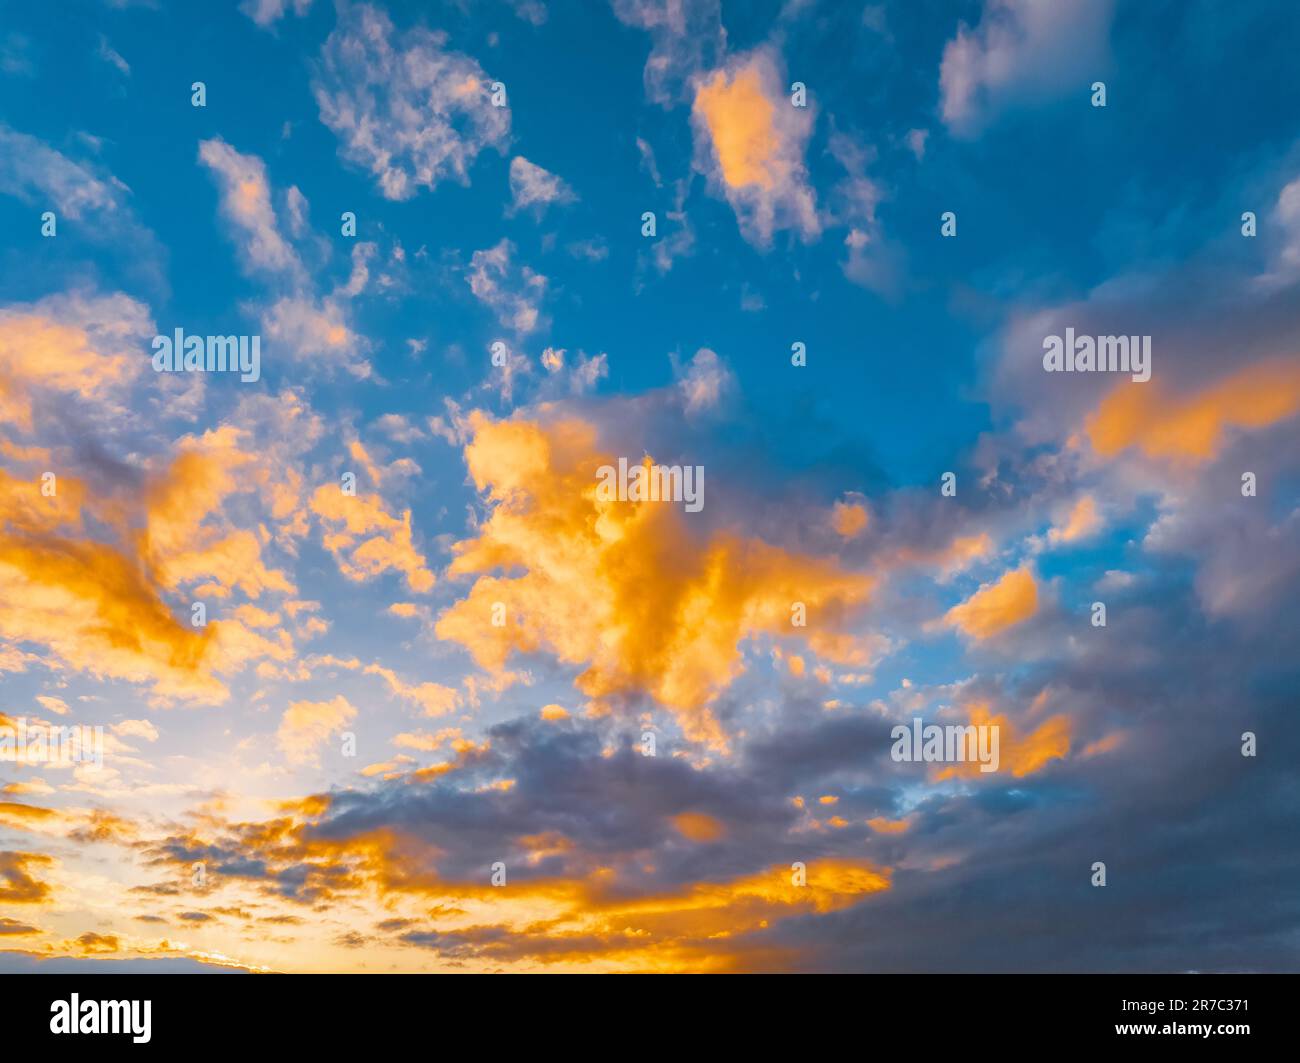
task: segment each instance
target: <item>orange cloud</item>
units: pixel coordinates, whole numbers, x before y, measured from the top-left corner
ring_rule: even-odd
[[[1038,772],[1050,761],[1068,756],[1071,743],[1071,722],[1068,716],[1060,714],[1049,718],[1028,734],[1019,737],[1005,714],[993,715],[986,703],[976,703],[970,707],[970,723],[976,726],[986,725],[998,727],[999,757],[999,772],[1008,771],[1017,779]],[[981,777],[981,765],[976,761],[964,761],[938,769],[934,776],[938,780],[967,776]]]
[[[772,56],[760,49],[707,76],[696,88],[692,111],[696,135],[697,165],[730,201],[746,238],[766,246],[777,227],[793,227],[806,237],[816,236],[820,229],[813,192],[808,182],[802,154],[813,124],[808,108],[794,108],[785,94],[783,79]]]
[[[684,812],[673,817],[673,825],[681,835],[689,840],[697,842],[709,842],[719,840],[725,832],[722,823],[714,817],[703,813],[691,812]]]
[[[1122,385],[1114,389],[1085,421],[1085,431],[1094,450],[1103,457],[1111,457],[1133,446],[1149,457],[1199,463],[1217,456],[1231,428],[1259,429],[1300,413],[1300,361],[1290,358],[1265,361],[1240,369],[1191,394],[1175,394],[1154,380],[1142,385]]]
[[[1054,543],[1070,543],[1086,538],[1100,527],[1101,520],[1097,510],[1095,499],[1089,494],[1083,494],[1077,501],[1068,515],[1063,525],[1051,529],[1048,536],[1049,540]]]
[[[945,614],[944,622],[959,629],[965,634],[976,639],[988,638],[1035,615],[1038,605],[1037,585],[1031,572],[1026,568],[1006,572],[996,583],[984,585],[966,601],[952,608]]]
[[[0,634],[13,641],[44,644],[69,665],[93,674],[136,682],[153,682],[160,694],[223,700],[225,686],[201,667],[216,635],[217,624],[198,630],[178,622],[137,567],[123,554],[103,544],[50,537],[46,539],[0,534]]]
[[[165,472],[152,480],[146,492],[147,527],[141,538],[141,550],[162,585],[169,589],[206,579],[204,593],[225,597],[236,587],[252,598],[266,590],[294,593],[294,588],[283,573],[266,567],[262,560],[259,539],[248,530],[223,530],[204,523],[211,514],[220,513],[228,496],[255,486],[248,467],[257,464],[243,432],[227,426],[181,442],[179,452]]]
[[[101,401],[133,378],[139,370],[124,352],[104,353],[84,328],[58,321],[42,313],[0,311],[0,422],[10,422],[25,431],[32,430],[32,398],[35,390],[44,389]],[[105,299],[98,302],[98,311],[106,315],[112,311],[115,300]],[[139,306],[120,296],[123,306]]]
[[[34,872],[53,866],[53,858],[42,854],[4,850],[0,855],[0,904],[42,904],[48,901],[51,891],[48,884],[36,878]]]
[[[725,530],[705,539],[693,532],[678,505],[603,501],[596,496],[597,468],[610,460],[598,452],[595,427],[575,418],[544,424],[525,420],[495,421],[476,411],[468,418],[473,438],[464,450],[471,477],[492,508],[475,538],[456,543],[450,575],[477,577],[468,595],[444,612],[435,627],[439,637],[466,645],[481,668],[500,673],[512,653],[549,652],[565,663],[586,665],[575,683],[593,700],[650,695],[675,715],[689,738],[725,749],[725,736],[710,711],[711,701],[743,670],[740,642],[758,634],[804,637],[819,653],[850,664],[865,650],[843,627],[848,612],[866,599],[871,579]],[[805,603],[807,627],[792,627],[792,604]]]
[[[837,534],[846,539],[850,539],[855,537],[865,530],[869,522],[869,516],[866,507],[860,503],[849,503],[837,501],[833,507],[832,518],[832,525]]]
[[[328,701],[312,702],[303,700],[291,703],[282,718],[277,737],[281,750],[292,764],[300,764],[314,761],[317,747],[328,741],[332,735],[341,731],[356,715],[356,709],[341,694]]]
[[[733,188],[755,185],[768,190],[781,178],[780,140],[775,123],[775,105],[766,97],[758,67],[743,67],[730,77],[725,70],[716,71],[696,92],[694,107],[707,126],[724,181]]]
[[[396,571],[405,576],[407,584],[414,593],[425,593],[433,587],[435,579],[423,556],[414,546],[410,510],[404,510],[399,517],[389,513],[378,496],[346,495],[338,484],[321,485],[311,497],[311,509],[322,521],[326,528],[322,543],[334,556],[342,573],[348,578],[358,582],[377,577],[387,571]]]

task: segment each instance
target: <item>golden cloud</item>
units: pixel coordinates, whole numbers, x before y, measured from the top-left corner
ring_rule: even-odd
[[[999,758],[999,772],[1008,771],[1016,778],[1022,778],[1040,770],[1053,760],[1066,758],[1070,750],[1072,725],[1069,717],[1063,714],[1050,717],[1029,733],[1020,736],[1004,714],[993,715],[987,703],[980,702],[970,705],[970,723],[977,726],[998,726]],[[972,760],[949,765],[935,771],[936,780],[967,776],[979,778],[981,774],[981,764]]]
[[[793,107],[784,93],[784,82],[773,56],[761,49],[733,61],[727,68],[716,70],[697,84],[691,113],[695,127],[697,166],[719,187],[735,211],[742,230],[750,240],[766,246],[776,228],[795,228],[805,237],[817,236],[820,226],[802,154],[813,124],[809,109]]]
[[[1193,393],[1176,393],[1153,380],[1141,385],[1126,384],[1114,388],[1085,422],[1085,432],[1095,452],[1108,459],[1133,446],[1149,457],[1197,463],[1214,458],[1222,448],[1227,433],[1231,428],[1254,429],[1266,427],[1300,413],[1300,361],[1290,358],[1265,361],[1238,370]]]
[[[986,639],[1035,615],[1038,607],[1037,585],[1028,567],[1007,572],[995,583],[983,585],[966,601],[952,608],[945,614],[944,622],[974,639]]]
[[[575,682],[581,691],[597,701],[648,694],[673,713],[689,738],[723,749],[727,741],[708,706],[743,669],[741,642],[758,635],[802,637],[821,654],[846,663],[859,660],[865,650],[843,627],[850,611],[865,601],[872,581],[827,561],[795,554],[728,530],[705,538],[692,532],[679,506],[598,500],[596,469],[611,460],[599,454],[595,426],[573,417],[544,424],[527,420],[494,421],[477,410],[468,419],[473,437],[464,450],[471,477],[492,508],[475,537],[456,544],[450,575],[477,577],[468,595],[443,613],[435,627],[439,637],[464,644],[482,668],[500,673],[512,653],[549,652],[564,663],[586,666]],[[792,604],[802,602],[807,610],[807,627],[792,627]]]

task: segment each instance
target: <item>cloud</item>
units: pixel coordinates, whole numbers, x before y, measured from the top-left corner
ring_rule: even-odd
[[[629,698],[650,696],[674,715],[688,738],[723,749],[727,740],[710,708],[717,695],[743,671],[740,643],[757,635],[805,637],[813,647],[827,656],[853,653],[840,637],[847,612],[865,601],[872,580],[819,559],[796,554],[731,530],[705,535],[693,531],[677,505],[599,501],[596,496],[596,467],[614,459],[599,447],[595,425],[579,419],[493,421],[477,411],[470,415],[472,438],[464,450],[471,477],[491,510],[474,537],[455,544],[450,577],[475,577],[469,594],[442,613],[436,628],[439,637],[464,644],[481,667],[499,672],[513,653],[547,652],[563,663],[584,666],[575,683],[586,696],[614,704]],[[811,619],[807,630],[791,626],[792,606],[802,601]],[[502,628],[491,623],[494,602],[503,603],[509,622]]]
[[[303,267],[296,253],[281,236],[273,207],[264,164],[257,156],[241,154],[219,137],[199,142],[199,158],[218,178],[221,188],[221,209],[227,220],[241,232],[244,238],[241,249],[246,265],[252,269],[285,274],[301,279]]]
[[[714,817],[703,813],[693,812],[682,812],[673,817],[673,824],[683,837],[695,842],[705,843],[715,841],[722,837],[725,832],[723,824]]]
[[[1108,34],[1114,11],[1114,0],[986,0],[976,29],[960,23],[956,36],[945,45],[940,71],[941,117],[952,132],[961,136],[975,135],[1000,111],[1017,104],[1051,98],[1072,88],[1079,94],[1080,106],[1086,105],[1086,90],[1106,59]]]
[[[1102,524],[1095,499],[1091,494],[1084,494],[1079,497],[1067,515],[1063,524],[1049,530],[1048,540],[1053,544],[1070,543],[1085,539],[1098,530]]]
[[[431,190],[448,178],[467,186],[469,169],[481,151],[491,146],[504,151],[510,129],[510,109],[493,106],[490,96],[491,80],[473,57],[446,49],[447,34],[416,26],[397,36],[387,15],[371,5],[359,4],[342,9],[337,25],[324,44],[311,86],[323,121],[340,139],[342,157],[369,170],[386,199],[401,200],[412,198],[422,186]]]
[[[291,703],[282,718],[277,734],[277,741],[282,752],[291,764],[298,765],[315,762],[317,749],[345,727],[356,716],[357,710],[341,694],[328,701],[296,701]]]
[[[467,281],[474,296],[494,311],[499,322],[504,326],[521,334],[531,332],[538,326],[540,301],[546,292],[547,278],[525,265],[519,266],[512,261],[516,246],[504,236],[494,247],[473,252]]]
[[[262,541],[252,532],[233,528],[222,513],[233,495],[256,490],[266,476],[246,469],[250,461],[240,431],[230,426],[176,441],[161,463],[135,456],[122,462],[106,452],[100,440],[82,424],[68,449],[58,445],[59,458],[39,446],[15,458],[15,476],[1,470],[0,535],[0,636],[45,647],[47,666],[72,668],[100,678],[151,684],[156,697],[223,701],[229,692],[217,674],[232,672],[259,655],[280,658],[293,653],[287,633],[272,637],[254,633],[233,615],[197,629],[175,617],[164,593],[196,586],[210,601],[238,590],[255,597],[267,590],[293,591],[285,575],[262,561]],[[74,295],[0,313],[0,420],[24,430],[60,431],[80,408],[71,399],[83,397],[91,426],[99,421],[117,431],[127,420],[118,400],[148,362],[146,346],[137,336],[153,331],[143,307],[126,298]],[[41,469],[58,468],[53,492],[42,492]],[[62,417],[41,417],[42,408],[57,397]]]
[[[566,203],[574,201],[575,197],[572,191],[560,177],[530,162],[522,156],[516,156],[510,163],[509,177],[512,199],[512,213],[532,206],[542,210],[551,203]]]
[[[865,505],[860,502],[838,501],[834,505],[832,513],[832,525],[836,533],[843,538],[848,539],[857,538],[869,525],[869,514]]]
[[[312,296],[291,295],[282,297],[265,307],[261,316],[262,328],[268,341],[294,358],[321,366],[339,366],[358,379],[367,379],[372,371],[369,361],[359,353],[369,349],[369,342],[350,327],[343,303],[334,297],[319,299]]]
[[[548,14],[546,6],[539,0],[508,0],[510,6],[518,18],[528,22],[534,26],[542,26],[547,20]]]
[[[765,48],[735,57],[697,82],[692,109],[692,123],[695,135],[695,166],[732,205],[745,238],[759,246],[768,246],[775,231],[791,228],[807,241],[820,233],[815,197],[804,162],[805,147],[813,126],[813,108],[793,106],[785,90],[785,82],[774,54]]]
[[[123,294],[104,296],[78,293],[47,297],[32,305],[19,304],[0,310],[0,420],[29,432],[34,428],[34,413],[56,400],[76,400],[105,417],[122,417],[127,391],[148,365],[146,338],[153,335],[154,325],[146,306]]]
[[[700,348],[685,368],[674,365],[677,384],[686,412],[692,414],[704,412],[715,408],[735,382],[734,376],[715,352],[707,348]]]
[[[1038,596],[1037,585],[1032,574],[1027,568],[1006,572],[996,583],[982,585],[968,600],[950,609],[945,616],[945,623],[958,629],[971,638],[982,640],[997,634],[1035,615],[1038,608]]]
[[[643,77],[647,97],[654,102],[666,106],[676,103],[695,74],[714,65],[725,47],[725,32],[722,27],[720,0],[611,0],[615,16],[625,24],[647,31],[651,35],[652,47],[644,68]]]
[[[1007,772],[1014,778],[1021,779],[1042,770],[1051,762],[1069,756],[1071,724],[1068,715],[1058,714],[1045,720],[1030,732],[1024,734],[1003,714],[993,714],[986,702],[976,702],[969,707],[969,725],[998,728],[998,773]],[[934,778],[939,781],[955,778],[979,779],[983,774],[979,760],[969,760],[933,770]]]
[[[31,56],[31,40],[26,35],[14,32],[0,33],[0,73],[11,76],[32,77],[37,71]]]
[[[262,28],[269,28],[291,11],[299,17],[306,15],[312,5],[312,0],[242,0],[239,10],[246,15]]]
[[[128,188],[109,174],[97,174],[89,164],[75,162],[36,138],[16,131],[0,123],[0,192],[19,198],[26,203],[51,207],[60,215],[75,221],[93,215],[108,219],[127,214],[126,199]]]
[[[1112,458],[1128,448],[1136,448],[1149,457],[1200,464],[1218,455],[1231,429],[1260,429],[1295,416],[1300,410],[1300,364],[1293,358],[1281,358],[1245,366],[1193,391],[1176,391],[1153,379],[1145,384],[1115,387],[1085,421],[1085,432],[1092,447],[1101,457]]]
[[[348,279],[328,294],[319,294],[298,252],[284,238],[272,202],[272,192],[262,159],[241,153],[217,137],[200,143],[199,159],[216,175],[221,189],[221,211],[238,234],[240,255],[246,272],[264,274],[279,293],[260,309],[262,331],[275,350],[288,354],[291,358],[326,367],[341,367],[360,380],[370,376],[371,367],[364,355],[371,345],[349,325],[348,303],[363,292],[369,280],[368,262],[377,250],[370,242],[355,243],[351,255],[352,270]],[[285,197],[292,230],[300,232],[306,227],[306,200],[294,186]]]
[[[248,435],[229,426],[177,442],[174,457],[165,470],[149,479],[146,489],[146,526],[140,539],[141,551],[161,585],[170,589],[203,581],[207,593],[225,599],[235,588],[255,599],[267,590],[293,594],[295,587],[283,572],[268,567],[262,559],[262,543],[252,531],[232,528],[226,521],[208,519],[221,514],[231,495],[259,487],[251,474],[257,458],[247,449]]]
[[[129,76],[131,72],[130,64],[117,52],[113,48],[105,36],[100,35],[97,54],[100,59],[111,64],[124,75]]]
[[[7,905],[26,904],[45,904],[50,898],[51,890],[48,884],[35,876],[42,869],[53,867],[53,858],[43,854],[13,851],[0,851],[0,902]]]
[[[824,218],[824,225],[848,228],[843,242],[848,252],[842,266],[845,276],[852,282],[879,293],[889,295],[896,292],[899,251],[885,239],[877,215],[877,208],[884,195],[880,185],[867,174],[867,168],[876,153],[847,133],[837,131],[830,136],[829,152],[843,168],[846,174],[832,188],[829,198],[830,206]]]
[[[126,719],[113,726],[114,733],[123,737],[133,737],[140,738],[152,743],[157,741],[159,733],[156,727],[148,720]]]
[[[337,561],[340,570],[347,578],[359,582],[375,578],[390,570],[404,575],[408,588],[417,593],[425,593],[433,587],[435,578],[423,556],[414,545],[410,509],[395,515],[388,510],[376,489],[370,494],[346,495],[338,483],[320,485],[311,496],[310,509],[321,521],[324,528],[323,543]]]

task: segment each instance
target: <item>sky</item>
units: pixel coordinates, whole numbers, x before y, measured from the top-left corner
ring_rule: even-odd
[[[0,3],[0,911],[0,970],[677,972],[1296,970],[1300,956],[1300,654],[1300,77],[1292,54],[1300,13],[1279,4],[1078,0],[444,0],[440,2],[75,0],[63,5]],[[1144,372],[1055,367],[1050,337],[1120,337],[1150,352]],[[179,335],[242,338],[256,369],[179,371],[156,355]],[[997,736],[997,762],[902,755],[899,738],[931,725]],[[607,486],[621,459],[631,469],[679,468],[691,490],[656,500]],[[93,758],[61,755],[20,735],[80,735]]]

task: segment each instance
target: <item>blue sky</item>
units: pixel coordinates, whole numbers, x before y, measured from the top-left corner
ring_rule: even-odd
[[[1295,687],[1300,139],[1293,15],[1272,5],[1009,0],[897,3],[513,0],[372,4],[271,0],[215,5],[83,2],[6,6],[0,43],[0,428],[5,477],[0,717],[108,728],[104,768],[0,764],[0,912],[14,949],[31,957],[176,958],[282,969],[891,969],[1284,967],[1293,962],[1298,912],[1269,875],[1293,865],[1294,796],[1285,788]],[[990,776],[891,761],[889,727],[915,718],[999,724],[1004,767]],[[587,498],[595,467],[621,456],[706,469],[704,511]],[[174,331],[261,336],[261,380],[151,372],[150,339]],[[1065,330],[1152,337],[1153,379],[1043,373],[1043,338]],[[952,926],[912,942],[933,905],[949,897]],[[806,861],[816,897],[789,891],[777,870]],[[1162,905],[1159,933],[1115,915]],[[1119,870],[1120,888],[1089,885],[1094,860]],[[511,868],[514,895],[485,881],[495,859]],[[809,629],[790,627],[793,601],[810,604]],[[494,600],[508,606],[504,630],[483,620]],[[71,485],[42,502],[40,476]],[[1246,729],[1269,753],[1242,757]]]

